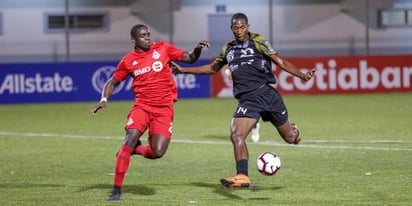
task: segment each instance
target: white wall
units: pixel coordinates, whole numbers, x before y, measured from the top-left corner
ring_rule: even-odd
[[[341,5],[338,0],[331,3],[305,4],[273,2],[273,20],[268,19],[269,9],[267,0],[248,1],[244,0],[226,1],[226,13],[244,12],[248,15],[251,26],[251,31],[260,33],[272,41],[273,46],[283,55],[339,55],[364,54],[366,42],[365,29],[364,23],[341,11]],[[65,61],[65,38],[64,33],[56,34],[48,34],[44,32],[44,23],[43,16],[45,12],[64,12],[64,7],[55,6],[48,8],[10,8],[0,9],[3,17],[3,32],[0,36],[0,62],[55,61]],[[129,6],[123,6],[112,7],[74,7],[69,11],[106,11],[110,13],[110,19],[111,23],[109,31],[103,32],[72,33],[70,37],[71,61],[102,60],[117,60],[125,53],[132,49],[129,31],[132,25],[139,23],[148,24],[132,14]],[[215,5],[223,1],[212,0],[199,3],[187,0],[182,0],[180,10],[174,12],[174,28],[173,43],[182,48],[189,50],[200,40],[207,39],[207,15],[215,13]],[[405,28],[369,29],[369,37],[371,53],[412,53],[412,28]],[[169,34],[157,32],[156,28],[152,28],[153,40],[169,40]],[[394,5],[399,8],[412,8],[412,3],[404,2]],[[273,22],[273,36],[270,38],[269,23]],[[206,51],[203,57],[207,58],[211,55]]]
[[[56,52],[61,54],[65,52],[65,33],[44,33],[44,22],[43,15],[47,12],[65,12],[60,8],[50,9],[9,9],[2,12],[4,21],[3,35],[0,35],[0,43],[2,46],[0,49],[0,55],[17,55],[26,53],[36,55],[52,55]],[[72,33],[70,36],[70,50],[72,54],[83,54],[94,53],[98,54],[111,53],[124,53],[132,49],[130,41],[130,26],[140,22],[135,16],[130,15],[129,8],[125,7],[119,8],[98,8],[76,9],[76,12],[84,10],[89,11],[108,11],[110,14],[111,23],[109,31],[101,32]]]

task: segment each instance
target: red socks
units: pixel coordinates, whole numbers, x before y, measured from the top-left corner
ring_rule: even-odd
[[[150,145],[143,145],[145,146],[141,145],[143,146],[139,146],[135,149],[135,153],[141,155],[146,158],[149,159],[154,159],[154,155]]]
[[[127,170],[129,166],[130,162],[131,155],[134,149],[123,144],[117,156],[116,164],[115,169],[114,185],[117,186],[121,187],[123,183],[124,178]]]
[[[117,156],[116,164],[115,169],[114,185],[120,187],[123,185],[124,178],[130,164],[131,155],[133,152],[133,148],[127,146],[123,144]],[[149,159],[154,159],[154,155],[150,145],[146,145],[142,146],[138,146],[135,150],[135,153],[141,155],[146,158]]]

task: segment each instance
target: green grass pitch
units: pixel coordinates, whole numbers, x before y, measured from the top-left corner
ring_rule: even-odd
[[[132,101],[119,102],[109,101],[108,108],[94,116],[89,113],[95,102],[79,103],[0,105],[0,205],[60,205],[193,205],[329,205],[412,205],[412,93],[389,93],[384,94],[309,96],[284,96],[291,120],[299,125],[303,140],[296,146],[286,144],[268,122],[261,125],[261,141],[257,143],[248,142],[250,156],[249,169],[252,185],[249,190],[224,188],[219,182],[220,178],[228,177],[235,172],[232,146],[229,139],[229,126],[236,99],[183,99],[176,103],[173,139],[165,156],[158,160],[149,160],[134,155],[126,178],[121,201],[107,203],[106,198],[112,188],[115,154],[123,140],[126,116]],[[277,152],[282,161],[282,167],[275,176],[264,176],[257,172],[255,164],[258,154],[265,151]]]

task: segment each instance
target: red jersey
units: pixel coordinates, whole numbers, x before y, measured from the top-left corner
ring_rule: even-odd
[[[156,106],[170,105],[173,101],[177,99],[177,94],[175,82],[172,75],[172,69],[170,63],[172,61],[181,61],[185,51],[165,42],[152,42],[149,51],[140,51],[134,50],[123,56],[116,69],[113,75],[113,78],[119,81],[123,81],[130,75],[133,79],[132,87],[135,94],[135,102]]]

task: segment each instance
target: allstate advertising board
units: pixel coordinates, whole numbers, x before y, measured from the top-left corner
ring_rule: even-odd
[[[91,101],[98,101],[101,95],[101,91],[105,83],[111,76],[116,67],[117,62],[88,62],[84,63],[49,63],[19,64],[0,64],[0,104],[19,103],[35,103],[58,102]],[[210,97],[210,77],[203,75],[180,74],[174,75],[178,88],[179,98],[197,98]],[[113,100],[133,100],[134,96],[131,86],[131,78],[128,78],[119,85],[110,99]],[[192,65],[199,65],[208,63],[208,60],[200,61]]]

